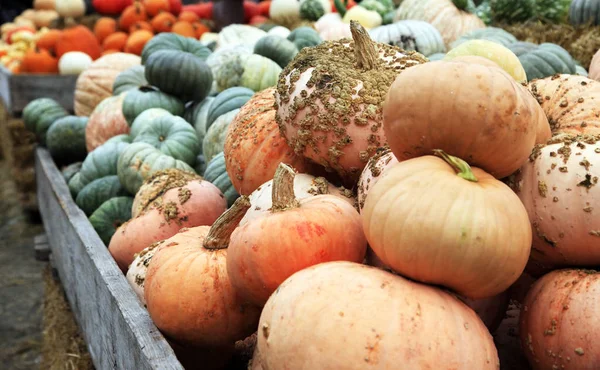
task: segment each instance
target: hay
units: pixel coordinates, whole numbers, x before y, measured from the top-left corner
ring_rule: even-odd
[[[79,330],[63,292],[62,288],[58,282],[54,280],[49,264],[43,274],[45,286],[45,297],[44,304],[42,358],[41,369],[52,370],[93,370],[94,368],[89,354],[84,341],[80,335]]]

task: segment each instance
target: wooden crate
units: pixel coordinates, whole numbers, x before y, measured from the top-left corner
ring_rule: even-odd
[[[0,65],[0,96],[8,113],[12,116],[19,116],[22,112],[23,108],[31,101],[40,98],[52,98],[62,105],[68,111],[73,112],[74,91],[78,75],[54,75],[32,74],[13,74],[5,68]]]
[[[35,155],[38,203],[54,261],[72,309],[87,344],[96,369],[175,370],[183,370],[172,349],[153,323],[147,312],[129,285],[116,263],[82,211],[76,205],[72,199],[67,185],[47,150],[37,147]]]

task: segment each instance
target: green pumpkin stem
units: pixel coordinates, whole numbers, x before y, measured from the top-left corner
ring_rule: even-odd
[[[347,4],[348,0],[344,0],[343,4],[342,1],[343,0],[334,0],[334,4],[337,11],[340,15],[342,17],[344,16],[347,10]]]
[[[468,163],[458,157],[452,156],[439,149],[432,150],[435,155],[441,158],[449,164],[456,172],[458,176],[466,180],[474,182],[478,182],[478,180],[473,173]]]
[[[354,42],[354,51],[357,62],[357,67],[366,70],[371,70],[375,68],[378,58],[378,53],[376,49],[375,44],[365,29],[359,22],[352,20],[350,23],[350,28]]]
[[[220,216],[213,224],[210,229],[208,234],[204,240],[203,247],[211,250],[226,249],[229,244],[230,236],[237,227],[251,205],[248,196],[240,196],[229,209]]]
[[[293,168],[286,164],[280,163],[275,173],[273,181],[272,202],[272,211],[276,212],[299,207],[299,203],[295,196],[294,187],[295,172]]]

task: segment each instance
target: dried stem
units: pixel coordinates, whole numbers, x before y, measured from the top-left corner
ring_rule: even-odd
[[[272,211],[279,211],[299,207],[299,203],[295,197],[294,186],[295,172],[293,168],[286,164],[280,163],[275,173],[273,182],[272,203]]]
[[[363,26],[359,22],[352,20],[350,23],[350,28],[354,42],[354,48],[355,56],[357,60],[358,68],[361,68],[365,70],[370,70],[375,68],[378,57],[378,53],[376,49],[375,44]]]
[[[216,220],[211,227],[210,230],[203,243],[204,248],[213,250],[220,249],[226,249],[229,243],[230,237],[233,232],[237,227],[239,223],[244,216],[251,205],[248,196],[241,196],[235,201],[233,205]]]

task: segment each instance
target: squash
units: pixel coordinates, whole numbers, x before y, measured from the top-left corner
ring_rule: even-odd
[[[598,81],[600,81],[600,48],[594,55],[591,61],[589,69],[589,78]]]
[[[213,79],[213,86],[211,90],[211,94],[216,94],[230,87],[239,86],[240,79],[243,72],[243,61],[247,60],[250,55],[252,55],[252,49],[245,45],[235,45],[233,46],[220,48],[210,55],[207,59],[207,63],[211,68]]]
[[[589,24],[596,25],[600,24],[600,10],[595,0],[572,0],[569,10],[569,21],[571,25],[576,26],[583,26]]]
[[[370,11],[376,11],[383,19],[387,15],[391,13],[392,15],[392,22],[393,20],[394,12],[395,8],[394,3],[390,0],[362,0],[359,5],[364,8]]]
[[[160,247],[164,245],[164,240],[152,244],[140,252],[139,252],[134,255],[134,259],[132,263],[128,268],[126,276],[128,282],[142,303],[146,308],[146,301],[144,295],[145,280],[148,267],[153,257]]]
[[[116,53],[104,56],[93,62],[84,72],[80,74],[77,80],[75,90],[74,110],[76,115],[81,116],[89,116],[98,104],[106,98],[112,96],[112,87],[117,76],[123,71],[140,64],[140,58],[133,55],[122,53]]]
[[[295,24],[301,20],[300,15],[300,1],[294,0],[272,0],[270,4],[268,17],[275,23],[288,27],[288,28]]]
[[[35,25],[38,29],[45,27],[49,27],[59,18],[59,14],[54,10],[39,10],[35,12],[33,17],[33,21]]]
[[[117,23],[115,19],[110,17],[102,17],[96,21],[93,31],[100,45],[102,45],[105,39],[109,36],[117,31]]]
[[[128,124],[131,125],[137,116],[144,111],[151,108],[161,108],[167,110],[173,115],[182,116],[184,112],[184,103],[176,97],[162,92],[155,88],[150,86],[143,86],[139,88],[130,90],[126,93],[123,103],[123,114]]]
[[[462,36],[452,43],[451,47],[452,49],[457,47],[463,43],[472,40],[486,40],[490,41],[495,42],[510,49],[509,45],[519,42],[516,37],[510,33],[501,28],[493,27],[487,27],[480,29],[476,29]]]
[[[298,156],[303,156],[327,168],[335,170],[350,186],[354,185],[368,160],[378,148],[386,143],[382,125],[382,106],[391,84],[399,73],[403,73],[426,60],[422,55],[414,52],[403,52],[397,47],[374,43],[361,25],[354,21],[351,26],[356,47],[349,47],[351,40],[325,42],[315,47],[302,49],[296,57],[282,72],[277,85],[276,99],[277,109],[276,119],[281,131],[290,146]],[[359,93],[355,95],[355,88],[361,87]]]
[[[254,47],[254,53],[268,58],[276,62],[279,66],[283,68],[294,58],[298,51],[294,43],[284,38],[277,36],[267,35],[259,40]],[[318,3],[319,0],[312,0]]]
[[[205,130],[209,129],[211,125],[215,122],[217,118],[233,110],[241,108],[245,104],[252,98],[255,93],[253,90],[243,87],[231,87],[218,94],[207,109],[207,114],[205,120]]]
[[[403,369],[464,369],[495,370],[500,368],[498,355],[492,336],[473,310],[454,297],[434,287],[420,284],[376,268],[351,262],[339,261],[320,264],[296,273],[286,280],[269,299],[262,312],[258,328],[258,338],[251,369],[330,369],[361,370],[368,367],[394,370],[400,362]],[[456,350],[458,344],[468,356]],[[322,351],[322,355],[315,356],[314,351]]]
[[[23,110],[22,115],[25,127],[34,134],[39,121],[40,121],[49,115],[56,116],[67,112],[65,110],[56,100],[49,98],[38,98],[28,103]]]
[[[131,206],[134,198],[122,196],[110,199],[102,204],[88,219],[104,244],[108,245],[113,235],[120,226],[128,221],[131,217]]]
[[[185,112],[184,117],[195,129],[197,137],[201,146],[206,133],[207,119],[210,107],[215,98],[213,97],[206,97],[202,102],[191,104],[187,107]]]
[[[51,52],[55,52],[57,42],[62,32],[61,30],[53,29],[46,32],[41,35],[40,36],[36,43],[36,47],[40,49],[45,49]]]
[[[57,104],[58,105],[50,106],[46,109],[43,109],[39,117],[35,123],[35,134],[38,141],[42,146],[46,146],[47,142],[47,133],[50,128],[54,123],[60,119],[68,116],[69,114],[63,107]]]
[[[90,116],[86,129],[85,138],[87,151],[91,152],[112,137],[121,134],[128,134],[130,129],[123,115],[122,109],[126,93],[117,96],[111,96],[102,101],[94,110]]]
[[[58,60],[50,54],[49,50],[41,49],[34,49],[36,48],[26,51],[23,57],[21,64],[21,70],[23,73],[40,74],[58,74]]]
[[[116,15],[121,14],[126,7],[130,4],[129,0],[93,0],[93,6],[99,14]]]
[[[535,144],[545,142],[551,135],[547,118],[535,99],[526,88],[516,82],[510,75],[493,63],[480,57],[469,57],[484,61],[476,64],[468,60],[437,61],[424,64],[406,70],[396,78],[390,89],[383,108],[383,126],[390,148],[399,161],[430,154],[435,149],[441,149],[452,155],[465,159],[470,164],[478,167],[497,178],[503,178],[518,170],[528,158]],[[423,109],[422,103],[436,101],[435,105]],[[479,104],[461,103],[471,101],[475,95]],[[414,86],[418,82],[419,89],[407,89],[406,86]]]
[[[263,37],[266,36],[266,32],[258,28],[252,26],[239,24],[232,24],[225,27],[219,32],[219,36],[217,44],[219,48],[226,46],[232,46],[240,44],[243,44],[251,48],[253,48],[256,42]]]
[[[170,8],[169,0],[143,0],[142,3],[148,15],[152,17],[159,15],[158,13],[169,14]]]
[[[60,59],[65,53],[73,51],[78,51],[86,53],[94,60],[100,59],[102,50],[96,37],[91,30],[84,26],[79,25],[72,28],[63,30],[56,44],[56,57]]]
[[[127,134],[121,134],[112,137],[105,142],[105,144],[108,143],[119,143],[121,142],[126,143],[130,143],[132,142],[132,138],[131,135]]]
[[[388,25],[377,27],[369,31],[370,37],[376,42],[397,46],[405,50],[413,50],[427,56],[437,53],[442,53],[446,52],[446,47],[441,35],[437,29],[427,22],[416,20],[404,20]]]
[[[558,74],[576,74],[576,66],[574,61],[569,52],[558,45],[549,43],[543,43],[536,48],[528,52],[523,53],[519,55],[519,59],[527,74],[527,78],[531,80],[548,77]]]
[[[133,24],[139,21],[147,21],[148,17],[144,5],[140,2],[134,2],[134,3],[126,7],[119,18],[119,26],[122,31],[128,32]]]
[[[117,166],[119,157],[121,154],[130,144],[123,142],[113,142],[111,143],[106,143],[97,148],[93,152],[89,153],[83,162],[80,172],[72,178],[73,187],[69,181],[69,187],[74,194],[73,199],[76,199],[76,195],[88,184],[97,179],[100,178],[112,175],[117,175]]]
[[[161,50],[175,50],[190,53],[203,60],[206,60],[212,51],[197,40],[188,37],[184,37],[173,33],[162,33],[157,35],[145,45],[142,55],[142,64],[145,65],[149,57],[155,52]]]
[[[262,217],[258,217],[237,228],[232,234],[227,252],[227,271],[232,285],[243,298],[262,307],[269,297],[283,281],[296,272],[313,265],[330,261],[342,260],[360,262],[364,259],[367,245],[359,214],[353,206],[336,196],[327,194],[297,200],[294,194],[294,183],[295,171],[281,162],[273,179],[272,209]],[[277,256],[288,256],[285,261]]]
[[[517,41],[506,46],[513,52],[513,53],[519,57],[525,53],[526,53],[535,49],[537,49],[538,45],[534,43],[528,42]]]
[[[212,87],[213,78],[210,67],[201,59],[190,53],[173,50],[160,50],[155,52],[146,60],[145,67],[145,76],[150,85],[155,86],[165,93],[179,97],[183,102],[192,101],[202,101],[209,93]]]
[[[124,51],[127,44],[129,38],[129,34],[122,32],[115,32],[107,37],[103,42],[103,47],[105,50],[116,50],[120,52]]]
[[[141,142],[150,144],[165,154],[170,156],[177,160],[180,160],[192,166],[195,164],[197,155],[200,153],[200,145],[194,128],[187,122],[183,118],[171,115],[162,115],[155,118],[151,121],[138,133],[133,141],[134,143]]]
[[[204,176],[205,171],[207,167],[207,164],[205,159],[204,158],[203,154],[199,154],[196,158],[196,161],[194,165],[194,169],[197,174],[201,176]]]
[[[97,209],[106,201],[115,197],[129,195],[121,185],[118,176],[114,175],[99,178],[94,180],[85,186],[78,194],[76,198],[76,203],[81,210],[88,216],[92,215],[96,209]]]
[[[58,70],[60,75],[78,75],[87,69],[93,62],[90,56],[82,52],[75,51],[66,53],[62,56],[58,62]]]
[[[66,116],[55,121],[48,130],[46,137],[47,147],[53,159],[58,163],[70,163],[84,160],[87,154],[86,147],[86,126],[88,122],[88,117]]]
[[[204,179],[219,188],[227,201],[227,206],[231,207],[235,201],[240,196],[233,185],[231,180],[226,170],[224,153],[221,152],[214,156],[208,164],[204,172]]]
[[[132,139],[135,139],[139,134],[142,131],[148,126],[149,126],[154,119],[165,115],[172,116],[170,112],[164,109],[160,108],[152,108],[145,110],[136,117],[132,124],[130,128],[130,134]]]
[[[399,162],[396,157],[388,147],[381,147],[377,152],[369,161],[360,176],[357,186],[357,197],[359,212],[362,213],[367,196],[369,192],[385,172]]]
[[[213,157],[224,150],[225,141],[227,136],[229,126],[236,116],[240,111],[240,109],[235,109],[221,116],[209,127],[203,140],[202,149],[205,160],[209,162],[211,161]]]
[[[154,34],[154,30],[152,26],[149,22],[145,21],[137,21],[131,26],[129,30],[129,34],[133,34],[137,31],[149,31],[144,35]],[[149,40],[149,36],[146,36],[142,46],[136,47],[136,49],[137,49],[135,53],[136,55],[140,55],[143,48],[143,45]]]
[[[342,20],[344,23],[348,24],[352,21],[357,21],[366,28],[370,29],[381,26],[383,22],[381,15],[375,11],[369,10],[359,5],[357,5],[348,10],[343,17]]]
[[[160,33],[171,32],[174,23],[177,22],[177,17],[169,12],[163,12],[153,17],[150,23],[155,33]]]
[[[329,7],[324,7],[320,0],[304,0],[300,2],[299,14],[301,19],[312,21],[316,21],[325,14],[325,9],[329,9]]]
[[[510,297],[508,290],[497,295],[491,297],[480,299],[471,299],[458,296],[462,301],[472,309],[473,309],[491,333],[494,333],[507,315],[507,310],[509,306]]]
[[[118,75],[114,81],[112,90],[114,95],[120,95],[124,92],[144,86],[149,85],[145,77],[145,67],[142,65],[136,65],[122,72]]]
[[[136,55],[141,55],[145,46],[154,36],[153,32],[149,30],[145,29],[141,29],[131,32],[126,42],[124,49],[125,52]]]
[[[75,174],[79,173],[79,172],[81,168],[82,162],[75,162],[73,163],[68,165],[63,168],[62,168],[61,172],[66,183],[68,183]]]
[[[574,74],[580,75],[586,77],[590,76],[589,75],[587,70],[576,61],[576,66],[575,64],[576,73]]]
[[[84,16],[86,12],[86,6],[84,0],[55,0],[55,10],[62,18],[71,17],[75,18]]]
[[[310,47],[318,45],[323,41],[319,35],[314,29],[309,27],[303,26],[304,27],[299,27],[291,31],[291,32],[287,37],[288,40],[293,42],[299,51],[305,47]]]
[[[424,156],[403,161],[388,169],[369,191],[362,213],[364,231],[371,247],[384,264],[399,273],[414,280],[448,287],[467,298],[484,298],[493,296],[507,290],[523,271],[530,253],[532,233],[525,207],[510,188],[481,169],[471,168],[462,159],[448,155],[442,151],[435,151],[436,156]]]
[[[33,6],[35,10],[55,10],[56,4],[55,5],[55,0],[34,0],[33,2]]]

